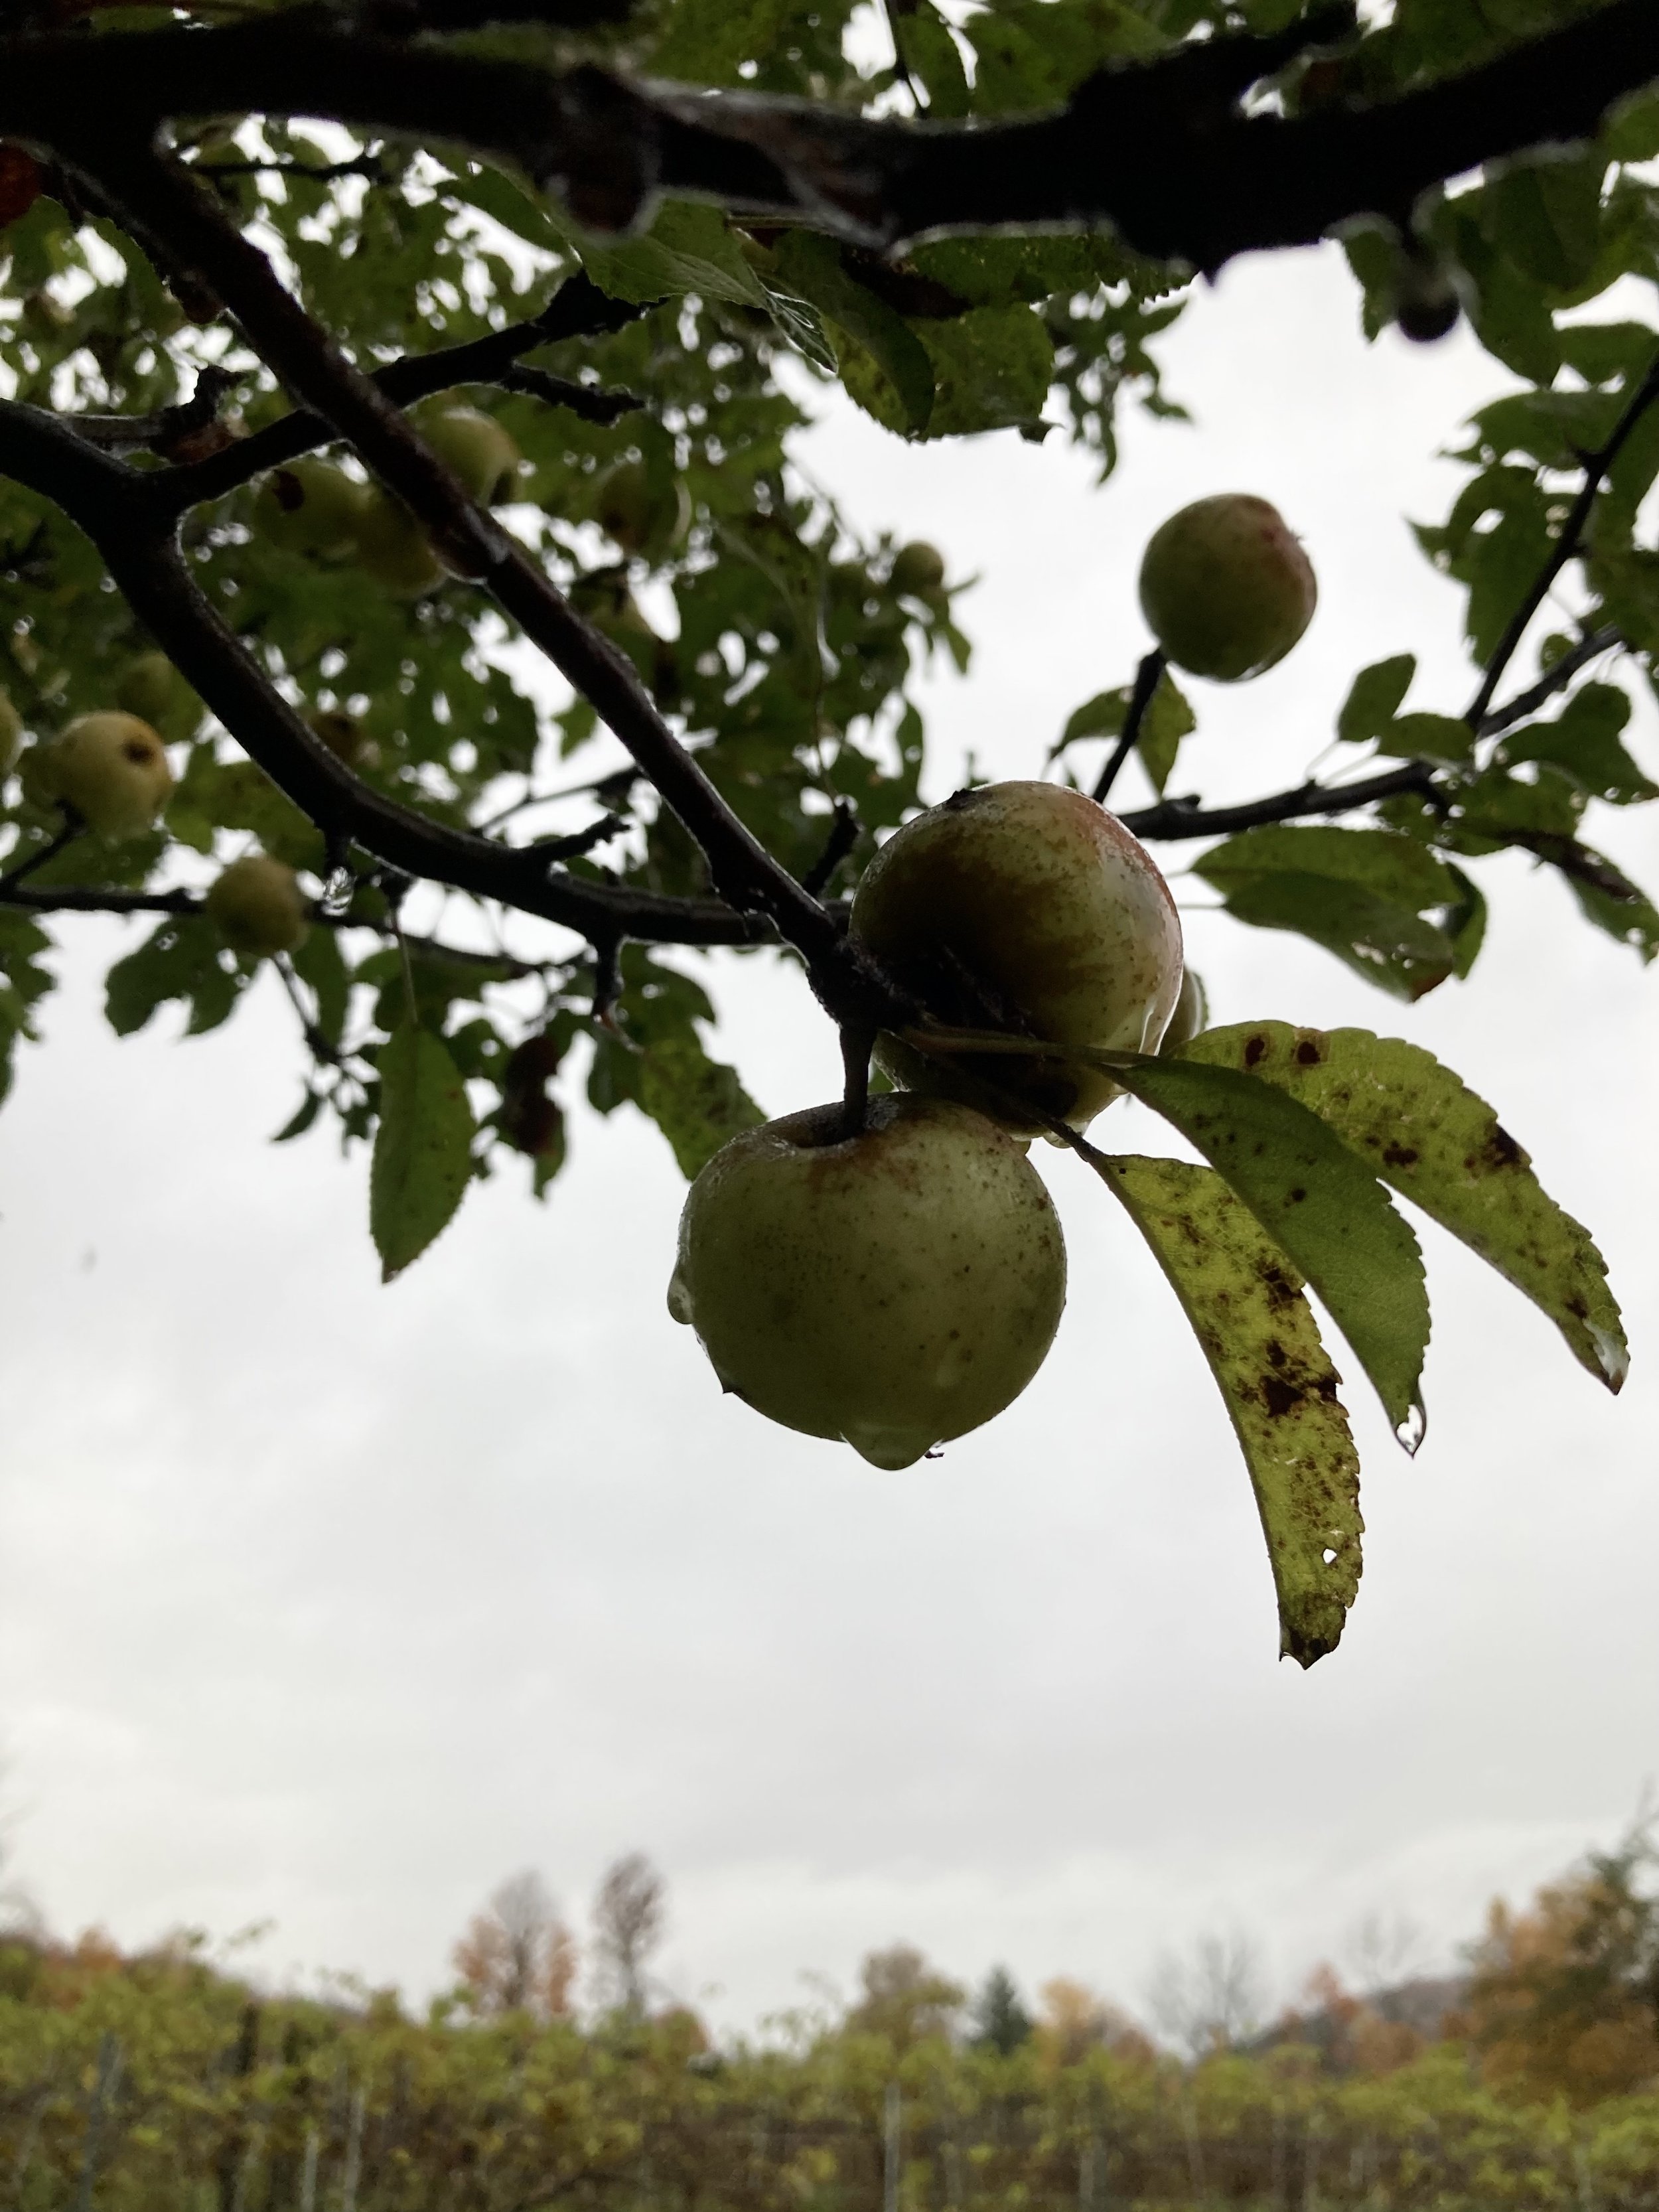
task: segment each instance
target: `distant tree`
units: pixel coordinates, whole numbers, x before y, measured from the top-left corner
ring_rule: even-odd
[[[975,1998],[970,2013],[971,2041],[976,2047],[993,2049],[1006,2056],[1030,2039],[1036,2023],[1022,2001],[1017,1985],[1007,1969],[999,1965],[991,1968]]]
[[[605,1999],[615,2008],[637,2019],[647,2008],[646,1960],[661,1940],[665,1913],[665,1883],[646,1855],[635,1851],[617,1859],[603,1878],[594,1905],[594,1948]]]
[[[1148,2006],[1155,2025],[1190,2057],[1237,2046],[1256,2028],[1265,2007],[1261,1960],[1252,1941],[1236,1931],[1226,1935],[1207,1933],[1199,1937],[1185,1957],[1167,1951],[1159,1960],[1148,1991]]]
[[[1129,2017],[1086,1985],[1066,1977],[1056,1977],[1044,1984],[1040,1993],[1040,2014],[1036,2033],[1046,2057],[1058,2065],[1075,2064],[1092,2049],[1109,2048],[1123,2057],[1153,2057],[1153,2046]]]
[[[866,1955],[860,1970],[862,1996],[848,2015],[848,2025],[857,2031],[885,2035],[897,2049],[903,2049],[928,2037],[949,2035],[965,1998],[965,1990],[938,1970],[913,1946],[897,1943]]]
[[[1493,2084],[1587,2106],[1604,2097],[1631,2093],[1659,2081],[1659,1896],[1643,1883],[1659,1863],[1650,1820],[1638,1824],[1613,1851],[1590,1854],[1581,1868],[1538,1891],[1529,1911],[1516,1912],[1500,1900],[1491,1907],[1486,1935],[1470,1954],[1474,1970],[1464,2024],[1483,2053],[1486,2072]]]
[[[543,2019],[568,2016],[577,1962],[574,1940],[540,1875],[530,1870],[511,1877],[496,1889],[485,1909],[474,1916],[453,1952],[453,1960],[471,2010],[484,2015],[524,2011]]]

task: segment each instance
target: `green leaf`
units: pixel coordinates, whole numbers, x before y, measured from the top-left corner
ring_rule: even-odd
[[[1336,1647],[1360,1579],[1362,1522],[1358,1505],[1358,1462],[1332,1366],[1295,1271],[1218,1175],[1196,1165],[1169,1159],[1119,1157],[1099,1159],[1097,1170],[1125,1206],[1173,1285],[1219,1387],[1247,1465],[1267,1545],[1279,1605],[1282,1652],[1306,1668]]]
[[[1547,1195],[1532,1171],[1529,1157],[1500,1125],[1492,1109],[1423,1048],[1353,1028],[1324,1032],[1267,1022],[1209,1030],[1182,1048],[1183,1059],[1244,1071],[1280,1088],[1316,1114],[1380,1176],[1476,1252],[1531,1299],[1558,1325],[1579,1362],[1616,1392],[1628,1370],[1628,1354],[1618,1308],[1607,1285],[1605,1264],[1586,1231]]]
[[[762,1122],[763,1115],[744,1091],[735,1070],[708,1057],[693,1033],[668,1037],[646,1048],[640,1066],[639,1103],[666,1138],[682,1172],[690,1181],[732,1137]]]
[[[1284,1092],[1238,1070],[1179,1056],[1137,1062],[1117,1073],[1123,1088],[1170,1121],[1224,1178],[1312,1285],[1359,1358],[1401,1441],[1414,1450],[1423,1433],[1420,1373],[1430,1331],[1429,1310],[1418,1242],[1370,1170],[1321,1119]]]
[[[1588,794],[1624,805],[1659,797],[1659,789],[1644,775],[1620,740],[1632,710],[1629,696],[1616,686],[1592,683],[1581,688],[1554,721],[1526,725],[1505,733],[1497,751],[1504,764],[1541,760],[1561,767]]]
[[[1369,666],[1358,673],[1337,719],[1337,734],[1344,742],[1362,743],[1384,737],[1411,685],[1417,666],[1415,654],[1403,653]]]
[[[438,1237],[456,1212],[471,1177],[474,1121],[463,1081],[443,1042],[432,1032],[403,1023],[393,1031],[379,1054],[380,1120],[374,1140],[370,1182],[370,1228],[382,1265],[382,1282],[391,1282]]]

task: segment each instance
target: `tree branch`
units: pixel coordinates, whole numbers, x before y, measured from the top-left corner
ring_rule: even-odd
[[[48,150],[94,148],[181,113],[259,112],[328,118],[356,129],[435,139],[521,168],[593,229],[634,224],[659,191],[699,197],[752,214],[805,222],[864,244],[887,247],[937,231],[1110,224],[1139,252],[1212,271],[1243,251],[1310,243],[1358,216],[1401,216],[1425,190],[1490,160],[1591,136],[1613,102],[1659,76],[1659,13],[1648,0],[1612,0],[1592,15],[1515,46],[1486,64],[1375,105],[1334,105],[1294,117],[1238,112],[1242,94],[1310,45],[1351,30],[1352,8],[1334,5],[1272,37],[1217,37],[1097,72],[1059,113],[1006,122],[952,124],[863,117],[777,98],[626,81],[590,67],[560,74],[289,10],[276,21],[132,33],[116,39],[20,36],[0,45],[0,132]]]
[[[374,382],[399,408],[465,384],[495,383],[574,408],[591,420],[611,421],[640,404],[631,394],[608,393],[517,366],[522,356],[543,344],[616,332],[649,311],[644,307],[609,298],[583,273],[568,276],[540,315],[472,341],[391,362],[374,373]],[[254,477],[334,441],[339,434],[325,415],[301,409],[210,458],[172,471],[162,479],[176,513],[222,496]]]
[[[1126,813],[1121,817],[1126,828],[1142,841],[1176,841],[1204,836],[1230,834],[1252,828],[1307,817],[1339,814],[1407,792],[1435,797],[1440,789],[1434,770],[1425,762],[1415,762],[1346,784],[1324,785],[1312,780],[1288,791],[1236,806],[1206,809],[1194,798],[1167,799],[1150,808]]]

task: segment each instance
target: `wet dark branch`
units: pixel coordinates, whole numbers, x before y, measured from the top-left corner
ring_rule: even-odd
[[[267,681],[262,670],[201,591],[176,543],[167,507],[151,495],[158,478],[100,453],[51,415],[13,403],[0,403],[0,471],[58,503],[93,539],[135,612],[220,721],[334,845],[355,844],[410,878],[438,881],[542,917],[582,933],[692,944],[756,943],[769,934],[764,925],[716,901],[677,900],[566,874],[534,848],[514,848],[432,821],[358,781]]]
[[[1482,717],[1477,734],[1482,737],[1496,736],[1526,719],[1568,687],[1574,677],[1588,664],[1625,644],[1622,635],[1615,625],[1606,624],[1588,634],[1559,659],[1538,682]]]
[[[1657,357],[1632,393],[1604,445],[1583,457],[1583,483],[1545,562],[1494,649],[1465,718],[1477,730],[1482,727],[1503,676],[1559,574],[1584,550],[1584,534],[1608,473],[1650,410],[1659,401],[1659,361]]]
[[[888,246],[933,231],[1109,223],[1139,252],[1211,270],[1242,251],[1310,243],[1362,214],[1399,219],[1426,188],[1498,157],[1591,136],[1613,102],[1659,76],[1659,13],[1648,0],[1613,0],[1591,15],[1520,45],[1481,66],[1374,106],[1332,106],[1295,117],[1239,112],[1242,94],[1312,43],[1348,33],[1354,18],[1347,4],[1320,9],[1272,38],[1215,38],[1097,73],[1058,113],[1016,122],[951,124],[862,117],[778,99],[625,81],[591,67],[544,76],[515,62],[399,38],[386,30],[289,12],[279,23],[148,32],[92,41],[70,35],[16,39],[0,46],[0,131],[49,151],[153,126],[173,114],[252,112],[327,118],[362,131],[392,131],[515,163],[596,229],[634,223],[659,191],[702,197],[751,214],[806,222],[866,244]]]
[[[627,656],[577,614],[512,536],[468,496],[385,391],[357,368],[283,287],[264,255],[178,165],[124,135],[65,155],[87,166],[137,234],[161,233],[234,314],[248,342],[300,403],[325,416],[422,523],[456,572],[477,581],[593,706],[703,852],[717,896],[738,915],[763,919],[805,955],[821,989],[842,966],[840,934],[831,916],[769,854],[714,787],[661,717]],[[304,762],[289,761],[308,786],[316,783],[306,763],[326,749],[308,738]],[[149,582],[115,571],[139,608]],[[337,763],[326,791],[313,793],[338,813]],[[270,763],[234,719],[229,726],[269,769]],[[328,824],[315,805],[300,800],[313,818]],[[418,861],[411,874],[444,873]],[[164,649],[169,640],[146,614]]]
[[[1440,790],[1435,771],[1425,763],[1417,762],[1345,784],[1322,784],[1313,780],[1286,792],[1231,807],[1206,808],[1194,799],[1164,799],[1154,806],[1123,814],[1124,825],[1143,841],[1176,841],[1204,836],[1231,834],[1255,827],[1311,817],[1337,815],[1408,792],[1434,797]]]
[[[568,277],[540,315],[472,341],[388,363],[374,374],[374,382],[390,401],[402,408],[462,385],[496,383],[572,409],[591,421],[611,422],[641,404],[631,393],[609,392],[520,367],[521,356],[542,344],[615,332],[647,312],[645,307],[611,299],[580,273]],[[285,464],[337,438],[336,427],[320,413],[301,409],[216,455],[171,472],[162,480],[176,512],[222,496],[265,471]]]

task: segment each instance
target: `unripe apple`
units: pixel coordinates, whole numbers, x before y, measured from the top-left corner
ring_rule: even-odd
[[[9,775],[16,764],[22,747],[24,731],[22,720],[9,693],[0,687],[0,777]]]
[[[1178,1000],[1159,1048],[1160,1054],[1173,1054],[1203,1031],[1208,1023],[1207,997],[1200,979],[1189,967],[1184,970]]]
[[[453,408],[417,420],[419,433],[473,498],[490,506],[509,496],[520,472],[522,454],[510,434],[489,416],[471,408]]]
[[[376,487],[367,494],[359,513],[356,531],[356,550],[362,566],[369,578],[394,597],[414,599],[426,595],[444,580],[447,571],[417,520],[400,500]]]
[[[864,1131],[845,1138],[841,1105],[811,1109],[738,1134],[701,1171],[686,1198],[669,1302],[672,1315],[694,1328],[723,1386],[771,1419],[808,1434],[843,1439],[873,1465],[896,1469],[992,1419],[1024,1389],[1048,1351],[1065,1300],[1065,1248],[1051,1200],[1022,1148],[982,1116],[952,1103],[890,1094],[870,1100]]]
[[[1272,504],[1251,495],[1229,494],[1204,498],[1180,510],[1154,532],[1145,551],[1139,578],[1140,605],[1159,645],[1170,661],[1193,674],[1232,683],[1260,674],[1284,658],[1304,635],[1315,611],[1318,592],[1314,571],[1300,544]]]
[[[106,711],[82,714],[40,749],[39,782],[40,790],[78,813],[89,828],[113,842],[136,836],[152,828],[174,784],[161,737],[148,723],[128,713]]]
[[[174,695],[177,679],[173,665],[163,653],[151,652],[135,657],[122,671],[116,683],[116,698],[120,708],[155,725],[163,717]]]
[[[1016,781],[966,790],[904,825],[878,853],[856,890],[850,929],[886,969],[950,1026],[1000,1027],[1055,1043],[1154,1053],[1176,1002],[1182,972],[1182,930],[1167,885],[1150,856],[1112,813],[1083,793],[1048,782]],[[1058,1059],[965,1052],[954,1061],[969,1075],[1082,1128],[1119,1093],[1109,1075]],[[876,1048],[880,1065],[906,1087],[963,1096],[1024,1135],[1042,1125],[952,1081],[952,1064],[884,1036]]]
[[[293,869],[267,854],[250,854],[228,865],[209,889],[203,907],[234,951],[253,958],[295,951],[307,934],[306,902]]]
[[[370,495],[367,488],[331,463],[316,456],[303,456],[270,472],[261,482],[254,501],[254,525],[260,536],[284,551],[324,560],[347,558],[355,550],[362,511]]]
[[[943,589],[946,571],[944,557],[935,547],[924,541],[914,541],[901,547],[894,557],[890,578],[896,592],[926,599]]]

